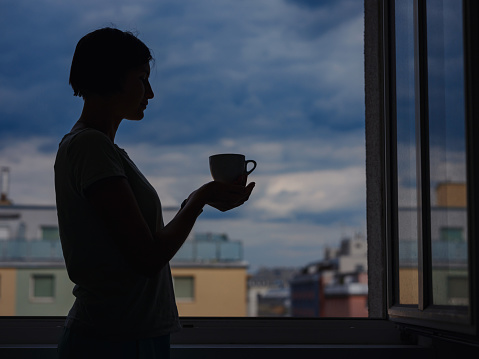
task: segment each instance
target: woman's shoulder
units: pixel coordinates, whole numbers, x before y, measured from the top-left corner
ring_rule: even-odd
[[[92,128],[83,128],[81,129],[72,131],[69,134],[73,140],[96,141],[104,141],[113,145],[113,143],[108,136],[104,133],[96,129]]]
[[[85,129],[74,130],[64,136],[60,144],[60,147],[64,145],[67,147],[84,147],[82,146],[91,147],[98,147],[113,148],[115,147],[113,143],[107,135],[100,131],[92,128],[83,128]]]
[[[107,135],[100,131],[90,128],[84,128],[86,129],[75,130],[65,135],[60,143],[58,151],[59,156],[63,155],[71,159],[86,157],[90,158],[100,156],[105,156],[109,158],[114,158],[118,161],[121,156],[116,146]]]

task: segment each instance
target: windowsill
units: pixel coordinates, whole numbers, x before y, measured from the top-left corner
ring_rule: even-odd
[[[272,349],[276,348],[285,349],[350,349],[354,348],[371,349],[382,349],[386,348],[391,349],[395,348],[402,349],[408,349],[413,348],[417,349],[421,348],[425,348],[424,346],[407,344],[376,345],[372,344],[353,344],[355,345],[347,344],[297,344],[295,345],[289,344],[214,344],[172,344],[171,349],[226,349],[224,348],[233,349]],[[24,344],[20,345],[18,344],[14,345],[2,344],[0,346],[0,351],[3,349],[28,349],[32,348],[37,349],[56,349],[58,344],[54,343],[52,344]]]
[[[183,328],[180,332],[172,334],[171,341],[175,345],[278,345],[402,345],[401,336],[394,323],[387,320],[363,318],[181,318]],[[47,345],[51,343],[56,343],[61,333],[65,317],[0,317],[0,345]]]
[[[378,359],[386,357],[393,358],[426,359],[433,358],[433,349],[414,345],[325,345],[286,345],[278,344],[274,345],[248,344],[239,345],[231,344],[204,344],[200,345],[174,344],[171,347],[171,359],[197,358],[227,357],[231,359],[238,359],[247,357],[251,359],[261,359],[272,356],[278,359],[295,357],[299,356],[303,359],[316,359],[320,355],[331,359],[340,358],[361,358]],[[16,346],[0,346],[0,356],[13,356],[17,358],[57,358],[57,349],[55,345],[18,345]]]

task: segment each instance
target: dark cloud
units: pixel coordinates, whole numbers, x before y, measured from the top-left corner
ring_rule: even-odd
[[[325,34],[332,29],[339,26],[362,13],[363,9],[363,1],[354,0],[283,0],[288,4],[303,11],[295,15],[292,29],[301,37],[307,39],[311,39]]]
[[[297,72],[296,67],[313,64],[317,59],[313,54],[289,53],[282,49],[286,44],[270,42],[283,40],[273,37],[277,31],[287,31],[288,26],[294,30],[298,20],[293,13],[285,23],[274,22],[274,17],[259,16],[223,11],[222,15],[214,16],[205,8],[193,6],[193,10],[182,4],[166,1],[154,5],[143,14],[144,24],[128,26],[129,30],[137,27],[139,35],[156,54],[156,67],[152,81],[157,96],[151,103],[142,126],[129,126],[122,136],[127,141],[164,141],[168,143],[177,143],[209,141],[214,138],[254,132],[261,137],[278,138],[285,136],[301,136],[317,127],[317,121],[334,126],[351,122],[362,123],[361,118],[338,119],[335,109],[311,114],[311,106],[324,89],[311,85],[310,74]],[[69,9],[64,6],[40,4],[27,8],[21,3],[9,5],[10,22],[1,25],[10,28],[10,36],[2,37],[1,68],[10,70],[0,72],[0,91],[16,98],[0,110],[1,120],[5,130],[0,136],[30,133],[60,137],[78,117],[81,100],[74,99],[67,84],[69,65],[75,44],[82,35],[91,29],[88,19],[93,17],[94,9]],[[322,24],[322,15],[315,16],[308,13],[308,22]],[[322,2],[320,8],[335,12],[336,7],[332,2]],[[316,45],[309,39],[303,39],[301,43],[293,42],[301,47]],[[346,13],[353,8],[346,0],[343,4]],[[99,6],[98,14],[106,11],[104,6]],[[106,21],[98,21],[98,26],[105,25]],[[15,22],[25,23],[21,28]]]
[[[334,2],[334,0],[333,1],[321,0],[286,0],[286,2],[309,10],[313,10],[319,8],[327,6],[327,4],[330,4]]]

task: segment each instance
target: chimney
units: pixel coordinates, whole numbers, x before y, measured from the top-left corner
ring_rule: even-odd
[[[7,167],[1,167],[0,169],[1,183],[0,204],[0,206],[5,205],[10,205],[13,203],[9,200],[8,196],[9,188],[9,168]]]

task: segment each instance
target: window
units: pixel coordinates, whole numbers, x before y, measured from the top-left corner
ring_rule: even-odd
[[[59,234],[59,230],[58,226],[41,226],[41,239],[44,240],[54,241],[58,241],[60,237]]]
[[[174,276],[173,281],[176,299],[182,301],[193,301],[195,298],[195,284],[194,277],[190,276],[186,277],[178,276]]]
[[[54,275],[44,274],[34,274],[31,276],[30,289],[30,298],[32,302],[42,302],[44,303],[53,302],[55,297],[55,279]]]
[[[5,226],[0,226],[0,241],[3,240],[8,240],[10,237],[10,231],[9,227]]]
[[[27,256],[29,261],[51,262],[55,266],[63,260],[53,210],[47,206],[55,202],[52,165],[59,142],[81,112],[82,100],[73,96],[68,84],[68,74],[75,43],[88,31],[112,23],[119,28],[133,30],[157,54],[150,80],[156,94],[146,113],[146,120],[137,125],[124,120],[117,134],[116,143],[124,148],[156,189],[162,201],[166,224],[180,204],[197,185],[210,180],[207,157],[213,153],[240,152],[259,163],[249,179],[259,182],[248,205],[225,214],[206,207],[195,226],[193,235],[208,233],[228,235],[229,240],[187,241],[177,259],[222,271],[234,264],[243,269],[243,277],[224,285],[245,291],[245,277],[258,275],[262,268],[300,271],[311,263],[323,261],[325,248],[338,249],[338,266],[346,265],[348,271],[367,272],[367,264],[348,263],[348,258],[361,256],[366,263],[367,249],[356,255],[363,245],[358,243],[346,253],[339,253],[340,242],[345,237],[353,239],[358,231],[366,244],[363,60],[363,4],[359,1],[306,2],[299,0],[239,1],[231,0],[202,4],[192,1],[159,0],[152,5],[139,1],[134,12],[120,3],[112,5],[115,11],[105,11],[105,1],[97,1],[88,7],[42,3],[32,16],[19,2],[10,2],[2,11],[7,21],[0,24],[5,29],[35,27],[36,41],[27,46],[32,40],[24,31],[12,31],[18,38],[7,36],[3,44],[1,74],[3,99],[0,116],[4,120],[0,140],[8,145],[0,146],[0,163],[9,167],[12,178],[9,196],[26,226],[20,231],[20,217],[12,225],[13,240],[1,251],[17,262]],[[280,274],[256,290],[270,290],[270,296],[288,295],[289,278]],[[57,37],[57,28],[71,29],[52,45],[50,39]],[[22,56],[26,48],[42,56]],[[216,286],[214,295],[222,295],[222,286]],[[197,277],[196,291],[204,284]],[[49,48],[48,54],[34,49]],[[34,118],[48,118],[44,124]],[[238,306],[235,312],[248,313]],[[21,79],[12,74],[22,72]],[[25,88],[31,95],[25,98]]]
[[[466,242],[464,238],[464,228],[450,227],[443,227],[441,228],[440,229],[440,241],[445,242],[465,243]]]
[[[472,34],[467,18],[472,15],[470,2],[449,0],[424,1],[400,0],[385,3],[386,55],[386,116],[386,148],[388,148],[389,203],[388,234],[391,274],[389,285],[389,314],[395,321],[457,332],[474,333],[475,293],[475,272],[471,257],[475,251],[473,226],[470,219],[475,215],[470,192],[476,182],[470,167],[477,159],[469,138],[473,119],[467,90],[477,87],[479,83],[468,84],[470,48],[463,46]]]
[[[366,67],[367,84],[366,88],[368,192],[368,216],[369,266],[370,314],[380,320],[295,320],[272,321],[268,320],[235,320],[227,319],[214,321],[204,318],[197,321],[186,319],[182,339],[176,339],[179,343],[213,342],[218,343],[309,343],[353,343],[360,344],[369,343],[373,340],[378,344],[400,343],[398,331],[386,320],[388,312],[394,321],[402,325],[413,323],[421,330],[425,330],[432,324],[429,319],[415,315],[420,311],[419,306],[424,300],[422,285],[424,276],[419,265],[424,263],[422,254],[412,248],[423,243],[424,237],[417,235],[399,245],[397,223],[391,224],[391,218],[414,227],[418,226],[419,207],[411,206],[416,194],[404,192],[409,201],[405,207],[391,206],[390,195],[394,194],[393,200],[403,199],[391,190],[391,179],[398,180],[397,171],[396,160],[391,161],[392,154],[399,155],[396,151],[397,137],[387,137],[384,143],[385,133],[389,134],[396,115],[395,111],[390,111],[394,104],[390,96],[396,89],[395,82],[385,75],[391,71],[389,53],[395,42],[390,30],[394,28],[394,1],[365,1],[367,26]],[[468,234],[464,233],[467,244],[468,276],[450,275],[447,284],[447,295],[450,299],[468,297],[474,299],[466,303],[456,300],[452,307],[452,314],[457,308],[468,307],[475,313],[477,274],[477,248],[472,241],[476,220],[467,220]],[[54,327],[61,325],[61,319],[54,322],[42,318],[37,325],[31,321],[29,338],[26,331],[8,327],[9,322],[1,327],[2,333],[13,330],[20,342],[41,342],[35,335],[49,330],[48,340],[43,337],[43,343],[53,343],[59,332]],[[472,67],[466,65],[466,119],[468,127],[467,136],[479,138],[479,129],[467,119],[475,113],[469,97],[478,95],[479,72]],[[474,1],[465,1],[465,14],[466,64],[470,63],[471,35],[477,36],[479,29],[472,26],[477,18],[478,8]],[[471,184],[477,176],[475,168],[469,165],[467,174],[468,192],[467,218],[474,218],[476,206],[479,202],[479,196]],[[398,279],[406,281],[415,289],[416,298],[412,295],[407,301],[397,294],[415,294],[402,289]],[[467,162],[473,154],[477,159],[478,150],[467,141]],[[415,157],[412,147],[401,152],[411,159]],[[391,256],[385,256],[384,244],[394,244],[388,248]],[[414,14],[414,2],[408,2],[412,6],[405,11]],[[399,273],[402,268],[407,269],[406,263],[411,263],[410,271]],[[407,273],[416,277],[416,281],[407,281]],[[401,233],[412,235],[405,224]],[[408,175],[416,189],[416,176]],[[444,313],[451,309],[444,306],[438,309]],[[382,60],[388,60],[385,73]],[[386,305],[386,292],[391,302]],[[475,86],[470,85],[469,80],[474,81]],[[412,172],[413,167],[405,165]],[[474,289],[465,292],[466,287]],[[477,323],[477,316],[471,319]],[[387,98],[382,96],[386,90]],[[452,328],[450,320],[448,330]],[[408,211],[417,213],[412,215]]]

